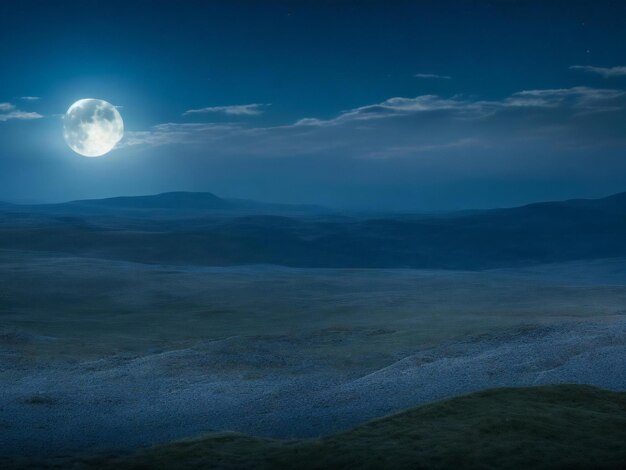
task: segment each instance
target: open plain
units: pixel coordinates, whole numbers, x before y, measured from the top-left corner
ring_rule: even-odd
[[[590,384],[617,391],[626,390],[626,259],[584,261],[521,268],[474,271],[399,269],[303,269],[261,265],[223,268],[154,265],[3,250],[1,268],[0,397],[1,455],[49,457],[70,452],[136,448],[214,431],[233,431],[274,438],[313,437],[339,431],[402,409],[466,393],[497,387],[568,383]]]

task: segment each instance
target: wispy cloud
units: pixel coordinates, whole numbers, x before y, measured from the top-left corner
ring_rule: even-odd
[[[197,142],[205,142],[224,137],[242,128],[238,125],[230,123],[219,124],[211,123],[166,123],[159,124],[146,131],[129,131],[125,133],[124,139],[120,146],[150,145],[155,146],[174,144],[183,144]]]
[[[418,73],[414,75],[415,78],[430,79],[443,79],[448,80],[452,79],[452,77],[447,75],[434,74],[430,73]]]
[[[626,66],[604,67],[588,66],[576,65],[568,67],[573,70],[578,70],[603,76],[605,78],[622,77],[626,76]]]
[[[26,112],[17,110],[4,114],[0,114],[0,122],[2,122],[14,119],[21,120],[27,120],[38,119],[43,118],[43,115],[35,112]]]
[[[510,97],[507,101],[509,105],[515,104],[518,105],[531,104],[535,106],[568,108],[577,111],[594,112],[611,111],[619,109],[623,109],[626,104],[626,91],[614,89],[602,89],[579,86],[570,88],[558,89],[528,90],[516,93]]]
[[[6,102],[2,102],[0,105],[0,122],[4,122],[10,120],[29,120],[43,118],[41,114],[34,112],[28,112],[22,111],[16,108],[13,104]]]
[[[267,138],[264,148],[270,153],[278,145],[294,154],[330,146],[341,147],[344,140],[348,146],[359,147],[356,142],[349,143],[348,133],[356,140],[356,134],[367,128],[367,135],[359,137],[363,143],[377,133],[400,134],[409,126],[442,126],[441,133],[445,133],[443,127],[450,126],[467,129],[481,127],[481,123],[498,116],[507,117],[500,125],[521,128],[541,121],[543,131],[560,126],[562,122],[589,114],[614,112],[626,110],[626,91],[614,89],[604,89],[578,86],[569,88],[521,90],[499,100],[483,100],[460,96],[446,97],[435,95],[422,95],[414,97],[394,97],[381,102],[346,110],[329,119],[311,117],[303,118],[292,123],[271,127],[255,127],[238,123],[170,123],[160,124],[144,131],[127,132],[123,146],[146,145],[156,146],[176,144],[210,143],[220,141],[233,150],[237,148],[248,154],[259,152],[257,143]],[[397,137],[410,141],[403,146],[393,142],[391,156],[400,153],[399,149],[411,149],[415,151],[450,150],[461,147],[444,142],[433,143],[428,136],[421,136],[418,143],[413,142],[413,130]],[[231,115],[250,114],[262,104],[207,108],[203,110],[191,110],[186,113],[226,112],[227,107]],[[474,143],[473,136],[462,134],[454,137],[453,142]],[[248,142],[251,149],[242,149]],[[330,132],[332,136],[320,137]],[[251,145],[256,138],[257,144]]]
[[[611,111],[617,109],[623,109],[626,104],[626,91],[611,89],[600,89],[585,87],[571,87],[573,88],[528,90],[517,92],[501,100],[477,100],[465,99],[461,97],[443,98],[437,95],[421,95],[413,98],[395,97],[379,103],[364,106],[345,111],[333,118],[326,120],[322,120],[314,118],[305,118],[296,122],[293,126],[323,126],[336,125],[351,121],[367,121],[420,113],[446,113],[468,119],[486,117],[498,112],[517,109],[564,108],[581,112],[592,112]]]
[[[313,118],[303,118],[296,122],[293,126],[328,126],[337,125],[353,121],[367,121],[387,118],[416,113],[424,113],[442,111],[456,111],[460,113],[475,111],[481,106],[468,100],[450,99],[442,98],[436,95],[423,95],[412,98],[394,97],[379,103],[364,106],[345,111],[333,118],[325,120]]]
[[[27,101],[36,101],[41,99],[40,97],[36,96],[23,96],[19,97],[19,99]]]
[[[269,106],[269,104],[262,104],[254,103],[252,104],[238,105],[220,106],[208,107],[197,109],[186,110],[183,114],[184,115],[214,113],[222,113],[227,115],[240,116],[250,116],[259,115],[264,112],[263,107]]]
[[[340,160],[356,158],[377,161],[396,158],[408,161],[418,160],[443,169],[447,163],[462,166],[470,164],[463,158],[473,158],[486,168],[495,166],[508,172],[506,155],[526,149],[531,155],[542,142],[543,148],[575,148],[609,142],[626,143],[626,91],[585,87],[572,88],[523,90],[497,100],[485,100],[461,96],[444,97],[436,95],[422,95],[414,97],[394,97],[381,102],[346,110],[329,119],[310,117],[282,125],[269,127],[252,126],[248,123],[165,123],[142,132],[127,132],[124,146],[181,144],[196,146],[206,157],[271,158],[314,156]]]

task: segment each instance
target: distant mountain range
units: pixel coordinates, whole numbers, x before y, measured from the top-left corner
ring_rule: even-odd
[[[117,197],[101,199],[79,200],[56,204],[47,204],[35,206],[40,209],[50,211],[68,210],[89,212],[130,210],[131,211],[175,211],[187,213],[213,211],[266,212],[327,212],[329,210],[320,206],[308,205],[297,205],[266,203],[240,199],[225,199],[208,192],[168,192],[155,195]]]
[[[40,251],[59,254],[117,259],[149,263],[206,265],[275,264],[298,267],[390,267],[477,269],[626,256],[626,192],[600,199],[537,203],[515,208],[435,215],[413,214],[388,214],[373,216],[334,213],[321,207],[268,204],[220,198],[210,193],[176,192],[152,196],[124,197],[46,205],[0,205],[0,249]]]
[[[105,198],[107,199],[77,200],[62,205],[69,205],[87,207],[95,207],[119,209],[164,209],[187,210],[229,210],[235,208],[236,204],[207,192],[169,192],[155,195]]]

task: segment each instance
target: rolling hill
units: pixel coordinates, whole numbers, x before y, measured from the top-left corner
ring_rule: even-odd
[[[626,192],[601,199],[540,203],[514,208],[441,215],[407,214],[364,215],[331,213],[315,207],[268,205],[246,201],[226,200],[209,193],[167,193],[159,195],[83,201],[41,206],[0,206],[0,249],[38,251],[148,263],[206,265],[273,264],[297,267],[334,267],[479,269],[626,256]]]
[[[372,421],[351,430],[315,439],[285,441],[259,438],[233,433],[218,433],[165,444],[142,450],[134,454],[105,453],[98,456],[63,457],[41,464],[41,468],[79,468],[144,469],[193,469],[206,468],[239,469],[284,469],[289,468],[312,469],[388,468],[401,469],[501,469],[589,469],[622,469],[626,458],[626,394],[582,385],[555,385],[538,387],[489,390],[417,407],[401,413]],[[37,462],[13,461],[5,461],[5,468],[20,467]]]

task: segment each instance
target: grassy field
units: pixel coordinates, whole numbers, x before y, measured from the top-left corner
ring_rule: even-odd
[[[58,358],[80,359],[120,353],[140,354],[157,349],[168,350],[187,347],[199,340],[268,335],[311,336],[299,346],[332,358],[353,357],[377,357],[381,360],[369,366],[380,367],[392,362],[408,350],[436,345],[445,340],[530,325],[588,318],[597,318],[623,311],[626,304],[626,261],[601,266],[593,274],[594,283],[570,281],[593,268],[591,264],[565,265],[525,272],[511,271],[464,272],[460,271],[338,269],[295,269],[272,267],[201,268],[146,265],[105,260],[49,256],[17,252],[0,251],[0,344],[21,352],[24,359],[35,356],[49,361]],[[617,282],[612,279],[602,282],[603,278],[618,267]],[[351,342],[337,341],[337,336],[351,336]]]
[[[612,390],[625,390],[626,330],[626,261],[610,260],[481,272],[395,269],[296,269],[266,266],[248,266],[225,268],[146,265],[116,261],[0,251],[0,455],[51,457],[105,449],[131,450],[215,431],[230,431],[278,439],[310,438],[346,430],[374,418],[417,405],[484,389],[559,383],[590,384]]]
[[[355,468],[432,469],[468,468],[483,469],[620,469],[626,462],[626,394],[580,385],[558,385],[526,388],[498,389],[471,394],[419,407],[397,414],[372,421],[348,431],[317,439],[284,441],[256,438],[234,433],[218,433],[149,448],[134,454],[87,456],[77,459],[60,458],[46,465],[70,468],[144,469],[183,469],[206,468],[239,469],[351,469]],[[27,461],[17,462],[4,462],[8,466],[26,465]]]

